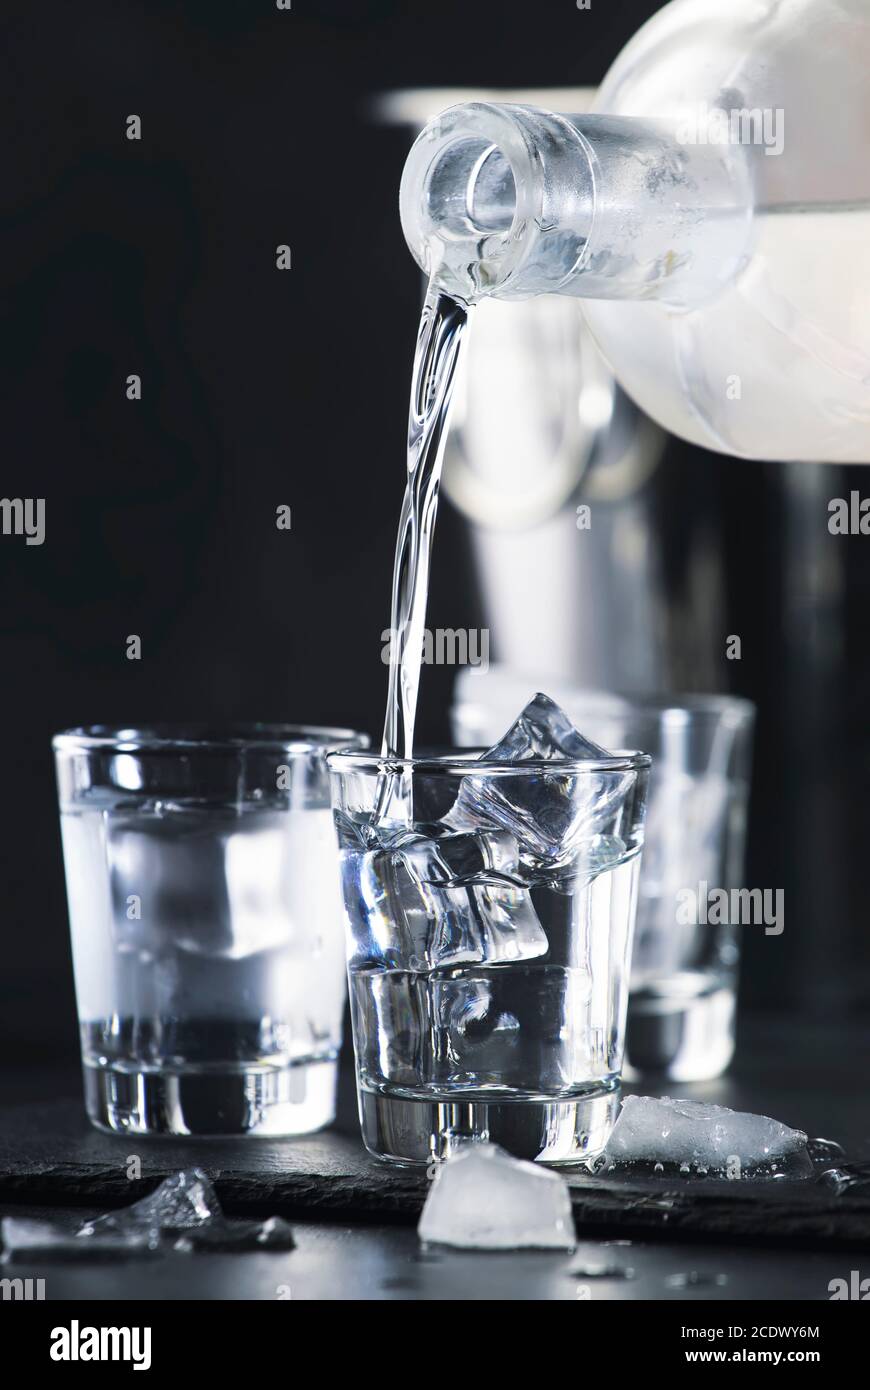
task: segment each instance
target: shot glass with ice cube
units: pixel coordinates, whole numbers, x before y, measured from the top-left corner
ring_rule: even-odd
[[[587,1159],[604,1149],[616,1112],[623,1052],[628,972],[650,758],[635,752],[610,753],[583,739],[552,701],[538,694],[496,747],[401,761],[361,752],[329,756],[347,927],[350,996],[363,1138],[373,1155],[405,1163],[429,1164],[470,1140],[492,1141],[519,1157],[561,1164]]]
[[[366,748],[366,737],[349,730],[282,725],[251,725],[214,730],[198,727],[111,728],[100,726],[69,730],[54,739],[64,855],[87,1110],[97,1126],[133,1134],[299,1134],[331,1122],[346,988],[337,847],[330,804],[326,755],[332,748]]]

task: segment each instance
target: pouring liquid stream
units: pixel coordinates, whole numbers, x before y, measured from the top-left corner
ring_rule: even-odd
[[[469,319],[469,309],[430,283],[423,307],[414,360],[410,399],[407,452],[407,480],[400,518],[393,573],[388,697],[381,752],[384,758],[409,759],[413,756],[414,727],[424,646],[429,575],[442,465],[452,398]],[[397,769],[383,776],[374,816],[375,823],[400,810],[402,819],[412,818],[410,771]]]

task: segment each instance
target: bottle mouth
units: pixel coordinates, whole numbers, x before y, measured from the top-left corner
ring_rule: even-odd
[[[448,143],[431,166],[426,188],[426,213],[433,223],[442,225],[447,235],[482,237],[512,229],[516,205],[516,185],[510,163],[496,145],[480,137],[458,137]]]
[[[667,120],[596,115],[577,118],[514,103],[472,102],[447,109],[422,131],[408,156],[402,180],[400,207],[404,234],[416,261],[440,290],[467,304],[489,295],[512,300],[551,292],[606,299],[657,299],[678,310],[693,307],[718,294],[740,269],[752,227],[752,174],[747,160],[726,158],[714,147],[681,145]]]
[[[536,188],[534,150],[511,106],[473,102],[450,108],[432,120],[419,135],[405,164],[400,193],[400,210],[404,234],[418,265],[444,288],[463,300],[472,301],[496,290],[514,275],[528,252],[529,231],[533,229]]]

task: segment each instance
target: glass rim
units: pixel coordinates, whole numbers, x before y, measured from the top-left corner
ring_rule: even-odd
[[[593,714],[626,715],[656,720],[715,717],[726,717],[736,725],[754,721],[757,712],[756,704],[746,697],[728,694],[677,692],[673,693],[602,691],[586,688],[567,689],[556,686],[555,701],[566,711],[587,709]],[[482,710],[491,713],[492,704],[463,691],[453,701],[453,712]]]
[[[487,749],[456,750],[443,756],[425,755],[408,759],[369,752],[335,750],[326,756],[330,770],[340,773],[346,771],[406,772],[465,776],[472,775],[550,773],[557,776],[599,772],[643,771],[651,767],[652,755],[627,749],[603,759],[557,759],[532,758],[513,761],[503,760],[486,760],[480,757]]]
[[[369,747],[371,738],[365,733],[347,728],[317,725],[231,721],[224,725],[193,721],[187,723],[156,723],[149,725],[86,725],[68,728],[52,736],[52,747],[55,753],[87,752],[103,750],[127,753],[188,751],[199,752],[223,751],[234,752],[250,749],[296,754],[315,752],[328,753],[350,745],[361,751]]]
[[[603,710],[606,705],[613,710],[657,718],[692,716],[732,716],[741,721],[755,719],[756,705],[745,697],[727,694],[687,693],[651,693],[627,694],[619,692],[599,692],[591,691],[577,691],[577,705],[579,709],[586,701],[590,708],[597,702]]]

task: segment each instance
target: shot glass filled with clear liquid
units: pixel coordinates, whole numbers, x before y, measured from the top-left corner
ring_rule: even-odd
[[[617,1110],[648,758],[634,753],[581,761],[499,761],[462,754],[403,760],[344,752],[330,757],[348,935],[350,997],[363,1139],[375,1156],[424,1165],[471,1138],[498,1142],[517,1156],[558,1163],[579,1161],[602,1151]]]
[[[326,753],[341,746],[365,747],[365,737],[342,729],[255,725],[214,731],[200,727],[82,728],[61,733],[54,742],[87,1110],[95,1125],[134,1134],[298,1134],[318,1128],[332,1120],[346,981],[336,842],[329,802]]]

